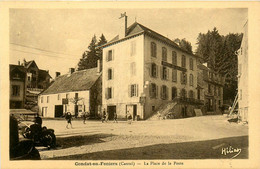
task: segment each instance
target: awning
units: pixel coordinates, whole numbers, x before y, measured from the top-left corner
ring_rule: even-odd
[[[34,112],[30,110],[24,109],[10,109],[10,114],[17,115],[36,115],[37,113],[38,112]]]

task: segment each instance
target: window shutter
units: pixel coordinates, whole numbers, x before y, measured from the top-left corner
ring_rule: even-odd
[[[157,79],[159,75],[159,68],[157,64],[156,66],[156,75]]]
[[[114,98],[114,88],[111,87],[111,98]]]
[[[113,52],[115,52],[113,48],[112,53],[112,60],[114,60],[115,53]]]
[[[156,98],[158,98],[158,91],[159,93],[158,85],[156,85]]]
[[[105,91],[105,98],[108,99],[108,88],[106,88]]]
[[[183,82],[183,74],[184,73],[180,72],[180,77],[181,85]]]
[[[160,93],[161,98],[163,98],[163,86],[161,86]]]
[[[128,96],[131,97],[131,85],[128,85]]]
[[[149,96],[152,97],[152,84],[150,84],[149,87]]]
[[[169,80],[169,69],[167,67],[166,71],[167,69],[167,80]]]
[[[168,87],[166,85],[166,99],[168,99],[168,94],[169,96],[168,91]]]
[[[152,62],[150,65],[149,63],[148,70],[150,77],[152,77]]]
[[[105,58],[106,56],[106,61],[108,61],[108,57],[109,49],[106,53],[106,55]]]
[[[163,79],[163,66],[161,66],[160,73],[161,71],[160,75],[161,73],[161,79]]]
[[[136,84],[136,95],[138,98],[138,84]]]
[[[111,68],[112,73],[111,74],[112,78],[111,76],[111,79],[114,79],[114,68]]]

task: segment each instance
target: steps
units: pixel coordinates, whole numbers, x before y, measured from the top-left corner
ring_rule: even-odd
[[[158,109],[155,114],[151,116],[148,120],[159,120],[166,116],[177,104],[177,102],[167,102],[169,103],[162,104]]]

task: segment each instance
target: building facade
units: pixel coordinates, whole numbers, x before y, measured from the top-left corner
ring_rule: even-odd
[[[10,88],[10,92],[9,97],[10,95],[10,106],[9,104],[10,109],[24,109],[26,90],[26,69],[22,66],[13,65],[9,65],[9,70]]]
[[[238,99],[239,113],[241,121],[246,122],[248,122],[248,23],[247,20],[243,28],[244,29],[242,42],[241,45],[240,49],[238,51]]]
[[[182,98],[184,100],[188,98],[190,102],[195,102],[197,94],[197,57],[194,55],[179,48],[179,46],[169,39],[136,22],[127,28],[126,36],[120,37],[118,36],[103,46],[103,55],[106,59],[103,59],[103,83],[102,88],[103,94],[102,107],[108,111],[110,118],[113,118],[113,112],[117,112],[119,118],[125,118],[127,112],[131,113],[134,118],[147,119],[156,112],[164,105],[169,103],[176,102]],[[189,111],[193,114],[193,110],[186,110],[189,104],[186,100],[186,106],[184,111]]]
[[[224,79],[222,75],[215,72],[209,68],[205,65],[199,64],[198,67],[198,87],[197,91],[198,97],[199,98],[204,101],[204,104],[203,113],[214,114],[219,114],[221,113],[221,109],[223,105],[223,93]]]
[[[89,112],[91,116],[96,116],[100,113],[101,109],[101,104],[102,99],[101,98],[102,94],[101,87],[102,83],[101,82],[101,74],[98,70],[98,68],[94,68],[75,72],[73,68],[71,68],[70,73],[63,75],[57,77],[50,87],[41,93],[38,98],[38,102],[40,114],[44,117],[61,117],[67,112],[71,112],[72,115],[77,116],[81,116],[83,112]]]

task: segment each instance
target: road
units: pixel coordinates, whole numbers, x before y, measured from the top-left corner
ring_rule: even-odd
[[[43,120],[43,125],[55,129],[55,133],[57,138],[57,149],[53,150],[48,150],[43,147],[38,147],[42,159],[81,160],[99,160],[108,159],[112,160],[123,159],[198,159],[239,158],[248,158],[248,125],[245,125],[227,122],[227,117],[221,115],[205,116],[182,119],[163,120],[153,121],[134,121],[131,125],[124,121],[103,123],[99,121],[86,121],[86,124],[79,120],[72,121],[73,129],[66,129],[66,120]],[[241,153],[224,153],[223,148],[225,152],[228,149],[233,148],[233,150],[241,149]]]

